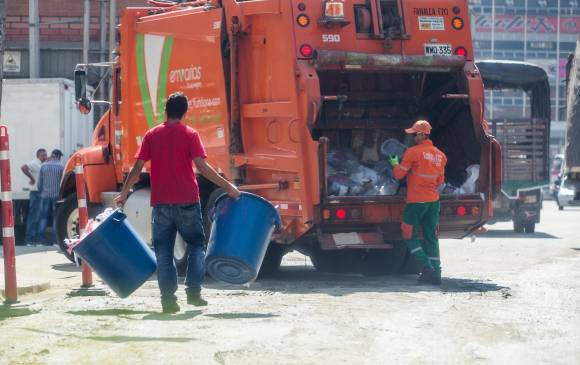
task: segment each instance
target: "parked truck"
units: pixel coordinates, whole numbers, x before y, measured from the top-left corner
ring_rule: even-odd
[[[563,210],[565,206],[580,206],[580,36],[577,41],[575,52],[570,55],[567,66],[567,105],[566,128],[566,143],[564,161],[557,194],[557,200],[560,210]]]
[[[494,221],[513,221],[514,232],[534,233],[536,224],[540,222],[542,203],[542,190],[550,185],[550,163],[549,152],[550,130],[550,89],[547,73],[540,67],[529,63],[510,61],[487,60],[489,61],[478,61],[477,65],[482,75],[485,88],[491,90],[525,91],[529,99],[526,110],[522,107],[526,116],[515,118],[495,113],[489,121],[492,133],[501,144],[503,173],[501,194],[496,197],[494,204]]]
[[[440,237],[462,238],[487,222],[493,213],[493,197],[501,185],[501,150],[494,138],[483,127],[484,90],[481,76],[474,63],[467,1],[305,0],[268,0],[246,1],[220,1],[172,3],[151,2],[155,6],[124,9],[118,32],[118,58],[112,63],[113,93],[110,111],[97,124],[93,145],[78,152],[84,164],[90,205],[96,210],[110,204],[134,161],[134,155],[145,132],[164,120],[164,103],[168,94],[182,90],[189,99],[190,107],[184,122],[200,131],[211,164],[242,189],[259,194],[277,206],[283,222],[266,254],[261,273],[276,271],[285,252],[294,248],[309,255],[318,270],[334,271],[393,272],[401,268],[409,256],[400,231],[406,188],[394,185],[380,148],[387,140],[404,141],[404,129],[421,117],[432,122],[434,143],[447,154],[449,161],[446,172],[449,185],[459,187],[466,182],[468,166],[478,165],[479,173],[469,190],[448,188],[442,196]],[[61,190],[61,203],[57,221],[60,240],[77,232],[74,174],[73,158],[67,164]],[[124,211],[146,239],[150,240],[150,214],[147,166],[137,189],[129,198]],[[222,191],[199,175],[200,190],[205,226],[210,227],[210,209]],[[76,72],[81,106],[91,106],[82,92],[87,66],[79,65]],[[177,243],[174,257],[178,265],[183,265],[186,246]]]
[[[8,79],[3,82],[2,124],[7,126],[11,142],[10,149],[12,187],[15,215],[15,230],[17,242],[22,242],[25,232],[30,187],[29,180],[20,170],[21,166],[34,158],[37,149],[44,148],[50,153],[51,149],[57,148],[63,151],[65,157],[69,157],[76,151],[90,145],[90,137],[94,127],[91,113],[87,115],[80,114],[76,108],[75,101],[74,83],[70,80],[64,79]]]

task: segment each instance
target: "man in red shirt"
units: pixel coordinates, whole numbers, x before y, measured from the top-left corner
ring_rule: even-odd
[[[236,187],[217,173],[205,160],[207,156],[199,135],[195,130],[180,122],[188,108],[188,99],[180,92],[169,95],[165,108],[167,118],[166,122],[153,128],[146,133],[136,156],[136,160],[127,178],[120,194],[115,200],[117,204],[123,205],[127,199],[130,190],[138,180],[145,162],[151,161],[150,183],[151,187],[151,204],[153,208],[153,219],[152,223],[153,243],[158,265],[158,282],[161,293],[161,300],[164,313],[174,313],[180,310],[175,294],[178,286],[177,273],[173,256],[176,235],[177,231],[189,246],[185,283],[188,304],[199,306],[208,305],[201,295],[201,284],[205,275],[204,258],[204,247],[205,237],[203,228],[198,185],[192,164],[193,160],[198,171],[209,180],[226,191],[231,198],[238,198],[240,193]]]
[[[447,159],[444,153],[435,147],[429,137],[431,130],[431,126],[426,120],[418,120],[411,128],[404,130],[408,134],[413,135],[415,146],[407,149],[400,164],[397,156],[390,157],[389,161],[393,167],[394,176],[399,180],[407,178],[407,204],[405,208],[401,227],[404,238],[410,251],[421,268],[420,282],[436,285],[441,285],[441,271],[437,228],[439,221],[440,206],[438,188],[444,181],[444,175]],[[424,242],[418,240],[418,228],[423,230]]]

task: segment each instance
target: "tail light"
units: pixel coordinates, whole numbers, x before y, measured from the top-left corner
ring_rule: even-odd
[[[455,55],[465,57],[466,59],[467,55],[467,51],[465,47],[461,46],[458,47],[454,49],[456,50],[454,51]]]
[[[454,17],[452,20],[452,27],[456,30],[462,30],[465,24],[463,19],[459,17]]]
[[[305,3],[299,3],[298,6],[298,10],[303,11],[307,10],[306,9],[306,7]]]
[[[346,218],[347,214],[345,209],[343,208],[339,208],[341,209],[337,209],[335,213],[336,218],[341,219],[339,220],[344,220]]]
[[[465,206],[460,206],[458,207],[457,207],[456,211],[457,215],[462,217],[465,216],[466,212],[466,210]]]
[[[324,2],[324,15],[326,18],[339,19],[344,19],[344,3],[341,1],[338,1],[328,0]]]
[[[322,210],[322,218],[325,220],[337,220],[342,221],[348,219],[355,220],[359,220],[363,218],[363,207],[340,207],[338,208],[326,208]]]
[[[314,54],[314,50],[312,46],[308,44],[304,44],[300,46],[299,50],[301,55],[306,58],[312,58],[313,54]]]
[[[300,14],[299,16],[298,14],[297,21],[298,25],[302,27],[307,27],[310,23],[310,18],[305,14]]]

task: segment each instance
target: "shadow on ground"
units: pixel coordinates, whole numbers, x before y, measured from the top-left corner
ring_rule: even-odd
[[[73,338],[78,339],[100,341],[118,343],[141,342],[159,342],[182,343],[188,342],[196,340],[196,338],[188,337],[160,337],[138,336],[82,336],[71,334],[65,334],[53,331],[48,331],[29,328],[20,328],[20,329],[31,332],[36,333],[50,335],[67,338]]]
[[[273,278],[259,280],[247,286],[237,286],[214,281],[207,281],[203,286],[218,290],[242,292],[246,290],[255,291],[277,292],[291,294],[314,294],[321,293],[333,296],[343,296],[358,293],[372,292],[379,293],[406,293],[429,292],[458,293],[473,293],[502,292],[503,297],[509,296],[510,288],[485,280],[477,280],[461,278],[443,278],[441,288],[417,283],[416,275],[399,275],[368,277],[357,274],[338,274],[322,273],[308,267],[285,267]]]
[[[526,233],[517,233],[512,230],[496,230],[491,229],[484,233],[476,235],[482,238],[514,238],[537,239],[562,239],[560,238],[544,232],[538,232],[530,234]]]
[[[244,313],[227,313],[207,314],[204,316],[219,319],[250,319],[269,318],[278,317],[280,316],[275,314],[269,313]]]

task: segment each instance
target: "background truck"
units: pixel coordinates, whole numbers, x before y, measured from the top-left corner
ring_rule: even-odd
[[[503,174],[501,194],[496,197],[494,204],[494,221],[513,221],[514,232],[535,233],[535,223],[539,223],[542,204],[542,189],[550,185],[550,174],[549,144],[550,138],[550,92],[547,73],[541,68],[528,63],[509,61],[491,61],[477,61],[486,89],[506,91],[525,91],[529,97],[527,117],[519,118],[506,117],[495,113],[489,121],[492,133],[501,145]]]
[[[483,126],[483,83],[474,62],[467,1],[459,0],[436,1],[334,0],[277,0],[245,1],[221,0],[124,9],[119,28],[118,57],[112,65],[113,97],[111,110],[98,123],[95,133],[104,136],[91,146],[76,153],[84,162],[90,206],[97,210],[110,204],[134,161],[133,157],[146,130],[164,121],[164,102],[170,93],[183,90],[191,104],[184,122],[200,131],[211,164],[243,190],[254,192],[275,203],[284,223],[267,251],[261,273],[276,271],[285,252],[293,248],[309,255],[317,269],[328,271],[359,271],[369,274],[395,272],[403,266],[408,255],[400,230],[406,188],[395,183],[381,148],[384,144],[396,145],[405,138],[404,130],[417,119],[426,118],[433,124],[433,142],[448,155],[447,186],[443,194],[440,228],[441,237],[461,238],[486,223],[493,213],[492,200],[501,183],[501,148]],[[62,199],[57,220],[60,240],[76,232],[75,220],[76,204],[73,165],[70,159],[62,185]],[[147,167],[144,169],[140,187],[130,197],[124,210],[145,239],[150,239],[150,215]],[[221,191],[200,175],[200,190],[206,228],[211,226],[208,212]],[[80,104],[90,104],[82,92],[87,68],[81,65],[76,71]],[[179,267],[183,264],[186,247],[178,243],[174,256]],[[472,165],[479,173],[462,189]]]
[[[576,45],[575,53],[570,55],[567,66],[567,104],[565,157],[557,196],[558,207],[562,210],[567,205],[580,206],[580,36]]]
[[[10,138],[10,151],[12,186],[15,214],[15,229],[17,242],[22,242],[28,208],[29,188],[29,180],[21,171],[21,166],[34,158],[37,149],[45,148],[50,155],[51,150],[57,148],[63,151],[65,159],[69,157],[76,151],[91,144],[90,136],[94,127],[92,113],[88,115],[79,114],[75,104],[74,84],[71,80],[63,79],[10,79],[3,82],[2,124],[7,125]]]

